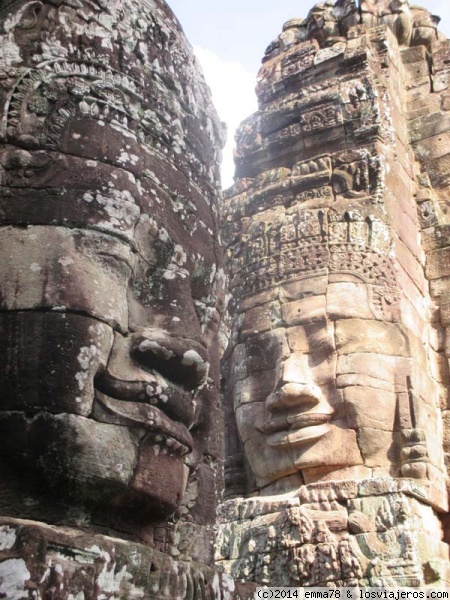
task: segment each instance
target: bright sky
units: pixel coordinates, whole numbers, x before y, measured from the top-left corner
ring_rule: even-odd
[[[274,38],[281,32],[283,23],[294,17],[305,17],[317,0],[166,0],[178,18],[202,65],[206,79],[212,91],[214,103],[221,119],[228,125],[228,141],[224,151],[222,174],[223,186],[227,187],[232,184],[234,168],[232,155],[234,143],[234,133],[240,122],[257,109],[254,91],[256,76],[265,49]],[[411,4],[419,4],[442,18],[440,30],[450,38],[450,19],[449,0],[413,0]]]

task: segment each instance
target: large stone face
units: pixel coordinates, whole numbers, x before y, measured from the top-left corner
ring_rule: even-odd
[[[448,365],[444,349],[445,301],[438,316],[435,297],[447,297],[446,217],[440,207],[448,190],[446,137],[449,125],[439,88],[448,89],[447,74],[440,55],[449,45],[436,30],[438,19],[405,2],[341,0],[315,6],[305,20],[291,19],[265,53],[257,84],[259,111],[243,122],[237,136],[236,183],[226,194],[224,224],[230,279],[232,332],[225,366],[229,473],[225,476],[230,495],[271,496],[284,493],[296,499],[303,484],[315,497],[314,485],[323,486],[323,497],[333,497],[333,481],[363,482],[372,477],[386,477],[395,488],[397,479],[432,489],[426,502],[439,513],[447,511],[445,452],[442,410],[448,407]],[[312,509],[333,512],[306,516],[311,531],[294,544],[293,556],[287,552],[283,566],[277,560],[292,535],[271,515],[267,517],[268,534],[258,547],[256,522],[233,524],[235,517],[226,517],[222,535],[234,538],[222,562],[231,575],[273,585],[358,582],[367,586],[371,580],[370,570],[349,568],[354,556],[349,535],[355,533],[346,522],[325,529],[322,521],[333,521],[335,507],[325,503]],[[381,579],[387,585],[409,571],[386,556]],[[322,545],[327,558],[316,556],[318,563],[331,560],[327,573],[314,575],[314,555]],[[425,559],[416,555],[418,584],[427,581]],[[437,517],[433,524],[436,540],[443,536]],[[361,514],[377,500],[361,502]],[[339,563],[342,542],[349,554]],[[286,571],[292,563],[300,571],[288,576]],[[442,64],[438,84],[434,72]]]
[[[211,563],[211,533],[220,478],[219,466],[221,415],[217,397],[219,348],[218,337],[224,278],[218,241],[219,159],[224,136],[199,67],[175,17],[163,0],[77,0],[38,2],[16,0],[0,6],[0,328],[1,332],[0,417],[0,514],[128,537],[176,557],[181,553],[201,563]],[[42,555],[34,565],[24,556],[27,570],[38,569]]]

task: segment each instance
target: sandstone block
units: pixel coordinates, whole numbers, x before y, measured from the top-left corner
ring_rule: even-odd
[[[425,317],[423,309],[425,298],[427,294],[421,291],[403,268],[398,268],[397,272],[396,272],[398,284],[402,291],[400,312],[402,315],[402,320],[406,322],[406,319],[403,315],[403,309],[407,310],[405,304],[410,303],[415,312],[415,317],[418,318],[418,322],[416,326],[413,330],[420,331],[422,328],[425,321]]]
[[[241,340],[244,340],[248,337],[256,334],[260,334],[278,327],[282,324],[280,302],[273,302],[266,305],[260,306],[246,311],[244,319],[241,328]]]
[[[424,267],[419,260],[421,257],[417,258],[401,240],[397,239],[395,245],[395,251],[396,259],[420,291],[425,295],[427,290],[427,282],[425,278]]]
[[[246,356],[247,356],[245,344],[238,344],[233,350],[231,356],[229,364],[229,369],[230,379],[232,383],[233,383],[248,376],[248,371],[246,361]]]
[[[388,382],[393,382],[401,370],[405,368],[395,357],[388,356],[380,354],[355,353],[353,354],[339,356],[337,364],[337,375],[350,374],[360,374],[382,380]],[[407,372],[406,370],[404,377],[406,379]]]
[[[299,280],[288,283],[283,283],[280,287],[280,299],[284,302],[290,302],[296,300],[300,300],[306,297],[315,296],[320,296],[326,293],[328,282],[328,278],[326,275],[322,275]]]
[[[16,224],[29,225],[57,225],[69,227],[87,227],[132,240],[134,228],[141,212],[141,199],[142,191],[136,179],[127,170],[115,168],[110,165],[74,156],[66,156],[58,152],[32,151],[19,150],[11,146],[0,147],[0,165],[4,167],[6,174],[0,201],[0,222],[5,225]],[[29,170],[28,177],[24,179],[19,177],[15,165],[16,161],[28,163]]]
[[[430,253],[427,257],[426,274],[429,279],[440,279],[444,277],[448,277],[450,274],[450,248],[444,248]]]
[[[427,164],[427,169],[429,172],[431,183],[440,202],[445,201],[445,191],[447,184],[450,171],[450,153],[444,153],[446,150],[442,150],[443,154],[431,159]]]
[[[5,343],[1,345],[0,354],[4,368],[0,372],[0,384],[2,391],[0,402],[1,410],[22,411],[32,414],[42,410],[57,414],[63,412],[87,416],[91,413],[94,397],[94,380],[105,368],[113,342],[113,332],[108,325],[97,320],[73,314],[30,311],[0,314],[0,335]]]
[[[124,493],[134,473],[140,441],[145,431],[138,429],[129,429],[101,423],[82,417],[64,414],[56,415],[42,414],[33,421],[30,428],[30,451],[39,471],[52,488],[56,488],[62,493],[75,493],[83,497],[95,497],[104,501],[119,493]],[[100,447],[102,452],[97,452]]]
[[[406,67],[407,69],[414,70],[417,63],[426,62],[426,50],[424,46],[412,46],[412,47],[401,48],[401,58],[402,62]]]
[[[411,140],[414,142],[424,139],[430,138],[444,132],[448,131],[450,128],[450,118],[439,113],[435,112],[434,114],[429,114],[423,117],[420,117],[410,122]]]
[[[246,453],[249,458],[252,470],[254,474],[258,488],[264,487],[274,480],[296,472],[292,453],[286,449],[271,448],[263,437],[253,437],[246,442],[245,447]]]
[[[399,467],[400,463],[400,453],[401,441],[400,434],[395,432],[385,431],[377,428],[363,427],[357,431],[358,442],[365,465],[372,468],[383,467],[388,467],[390,476],[397,477],[400,475]]]
[[[248,338],[245,344],[246,354],[246,369],[249,374],[265,371],[271,368],[289,356],[290,352],[286,336],[286,330],[279,328],[255,337]]]
[[[324,354],[320,353],[306,354],[293,352],[285,362],[283,366],[283,381],[303,384],[312,383],[318,386],[329,384],[335,379],[337,356],[336,354]]]
[[[368,287],[363,284],[347,282],[337,282],[328,284],[326,299],[327,318],[334,319],[354,317],[362,319],[374,319],[374,314],[370,307],[368,295]]]
[[[445,352],[445,341],[446,335],[445,330],[440,323],[433,323],[430,327],[428,333],[428,340],[429,344],[434,351],[439,352]]]
[[[283,321],[289,326],[312,323],[325,318],[326,310],[326,298],[323,294],[322,296],[315,296],[307,297],[297,301],[287,303],[282,305],[281,310]]]
[[[437,92],[441,92],[448,89],[450,85],[450,73],[442,71],[435,74],[432,79],[433,83],[433,89]]]
[[[353,386],[361,386],[384,390],[390,392],[394,392],[394,382],[390,382],[363,374],[356,374],[346,374],[338,375],[336,379],[336,384],[338,388],[343,388]]]
[[[270,289],[247,297],[239,301],[239,312],[245,312],[253,308],[258,306],[262,306],[274,301],[278,301],[279,290],[278,286]]]
[[[434,159],[445,156],[448,152],[448,146],[450,138],[450,132],[444,132],[414,143],[413,147],[418,157],[426,163],[427,163]]]
[[[337,350],[340,355],[344,354],[361,353],[369,353],[409,357],[408,341],[406,335],[400,325],[372,320],[352,319],[341,319],[336,321],[336,342]]]
[[[327,321],[317,321],[319,322],[292,327],[287,328],[287,335],[288,341],[291,351],[309,353],[326,353],[335,351],[334,331],[333,324]]]
[[[444,452],[450,453],[450,411],[446,410],[442,412],[443,424],[443,434]]]
[[[416,297],[412,302],[407,295],[411,289],[414,289],[409,278],[407,276],[404,280],[400,275],[399,281],[406,281],[408,282],[405,288],[405,293],[400,298],[399,308],[398,312],[401,316],[401,321],[404,328],[410,332],[412,339],[424,339],[427,334],[427,325],[423,317],[423,312],[417,309],[415,303]]]
[[[412,361],[410,363],[409,373],[406,365],[399,366],[397,378],[397,382],[405,381],[405,372],[410,378],[411,386],[415,393],[421,398],[424,403],[430,407],[436,407],[439,405],[440,391],[440,386],[427,370],[426,371]]]
[[[356,386],[352,387],[348,387],[344,389],[344,398],[349,424],[353,429],[366,428],[379,429],[391,432],[396,428],[396,413],[397,405],[395,393],[373,388]]]
[[[269,369],[271,370],[259,372],[241,380],[236,383],[234,393],[234,403],[236,407],[242,404],[253,402],[261,402],[266,400],[269,394],[273,391],[277,378],[277,371],[274,369]]]
[[[69,229],[62,227],[37,227],[28,230],[13,228],[4,229],[0,240],[0,253],[9,259],[0,263],[0,277],[3,309],[10,310],[51,309],[83,312],[126,331],[128,326],[127,290],[134,263],[130,247],[119,240],[95,231]]]
[[[439,383],[443,384],[447,386],[449,382],[449,368],[448,361],[444,354],[439,352],[436,352],[429,348],[430,368],[430,373],[433,378]]]
[[[293,451],[294,462],[301,471],[306,471],[311,468],[327,468],[331,471],[337,471],[336,478],[339,479],[338,473],[340,468],[362,465],[363,463],[360,450],[358,446],[356,432],[348,427],[348,423],[344,420],[331,421],[331,426],[329,432],[319,439],[314,444],[306,445],[302,448],[294,448]]]
[[[129,486],[133,495],[137,494],[137,503],[142,505],[141,510],[150,514],[154,508],[152,501],[152,496],[158,499],[155,505],[160,507],[163,514],[169,514],[177,509],[186,490],[189,474],[189,470],[181,457],[176,458],[165,453],[155,441],[154,436],[149,435],[141,441],[134,471]],[[206,512],[203,517],[208,517]]]
[[[321,467],[305,469],[302,472],[305,484],[310,484],[320,482],[332,482],[337,480],[337,479],[346,481],[339,481],[340,484],[344,484],[350,481],[355,484],[360,480],[363,480],[372,476],[372,469],[369,468],[362,465],[357,465],[350,467],[339,467],[330,469],[329,467]]]
[[[273,414],[268,411],[264,402],[253,402],[251,403],[243,404],[236,409],[236,416],[238,423],[239,433],[240,437],[245,445],[250,438],[258,436],[260,437],[263,435],[257,430],[260,428],[266,423],[274,419]],[[287,414],[284,417],[284,423],[288,429]]]

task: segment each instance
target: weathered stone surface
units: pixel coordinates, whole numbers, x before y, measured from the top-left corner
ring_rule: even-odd
[[[375,315],[370,305],[369,295],[369,291],[365,285],[356,283],[346,282],[330,283],[327,289],[327,310],[330,317],[337,319],[356,317],[363,319],[373,319]]]
[[[313,6],[306,19],[292,19],[267,50],[257,81],[258,112],[243,123],[237,134],[236,183],[226,194],[224,221],[232,232],[226,239],[232,301],[230,308],[233,331],[225,371],[229,448],[238,449],[238,432],[245,445],[240,451],[240,494],[255,494],[258,503],[271,496],[273,507],[263,517],[230,516],[221,531],[220,565],[231,575],[265,585],[414,586],[447,581],[448,547],[443,542],[438,514],[447,509],[443,440],[449,437],[442,422],[441,407],[448,408],[448,344],[442,334],[447,324],[449,289],[447,222],[449,183],[447,102],[449,44],[437,31],[437,18],[404,0],[342,0]],[[338,503],[336,488],[361,481],[361,501]],[[269,352],[270,330],[287,340],[287,350]],[[248,377],[254,356],[264,357],[256,367],[265,377],[258,385]],[[290,511],[276,504],[287,498],[302,500]],[[251,355],[237,344],[240,335],[252,340]],[[425,549],[427,536],[438,541],[432,546],[434,568]],[[421,504],[429,510],[427,515],[411,507]],[[302,497],[301,477],[309,492]]]
[[[234,391],[234,404],[237,406],[242,403],[257,402],[265,401],[268,395],[273,390],[277,380],[277,371],[273,369],[271,370],[257,373],[237,382]]]
[[[145,435],[145,428],[129,429],[96,422],[90,419],[73,415],[48,415],[44,413],[34,418],[29,425],[29,446],[23,449],[29,454],[29,458],[51,487],[60,492],[76,493],[101,502],[113,494],[126,493],[126,488],[132,477],[135,468],[140,442]],[[93,453],[97,455],[97,461],[92,460]]]
[[[2,390],[0,405],[2,411],[15,411],[33,413],[43,410],[52,413],[68,413],[89,416],[92,410],[94,398],[94,377],[105,368],[113,342],[113,333],[109,326],[97,320],[66,312],[56,312],[19,311],[0,313],[0,334],[4,342],[1,346],[0,353],[4,367],[0,372],[0,385]],[[64,377],[61,376],[61,364],[64,364]]]
[[[297,352],[323,354],[334,351],[335,347],[335,338],[334,334],[333,323],[328,321],[320,321],[308,325],[304,325],[297,327],[290,327],[287,331],[288,342],[292,352]]]
[[[357,436],[364,462],[367,467],[374,469],[378,467],[385,467],[387,470],[386,474],[392,477],[396,477],[400,476],[400,469],[401,457],[399,451],[402,441],[400,434],[389,430],[384,430],[377,427],[372,428],[368,418],[366,425],[357,430]]]
[[[279,328],[258,336],[248,339],[246,343],[246,352],[245,365],[249,374],[265,371],[272,366],[274,366],[289,356],[289,349],[286,337],[286,329]]]
[[[397,324],[383,323],[372,320],[350,319],[341,319],[336,322],[336,340],[337,350],[339,354],[350,354],[364,352],[378,354],[383,354],[397,356],[409,356],[408,340],[403,330]]]
[[[296,472],[296,468],[288,440],[286,440],[285,447],[279,448],[269,446],[264,436],[261,435],[257,437],[251,437],[245,444],[245,449],[247,456],[251,455],[254,459],[252,469],[260,487],[266,486],[274,479],[281,478]]]
[[[170,600],[174,598],[204,600],[215,600],[221,597],[221,590],[233,591],[233,581],[185,555],[173,556],[145,545],[107,536],[87,533],[80,530],[46,525],[32,521],[2,518],[0,526],[0,536],[2,551],[0,593],[7,594],[10,599],[22,597],[25,590],[44,596],[51,594],[57,600],[81,597],[92,598],[115,597]],[[16,558],[20,554],[23,558]]]
[[[338,388],[345,388],[349,386],[360,386],[373,388],[392,392],[395,388],[395,382],[382,380],[372,376],[359,373],[345,373],[343,374],[338,374],[336,378],[336,384]]]
[[[285,283],[280,289],[280,297],[283,302],[288,302],[298,300],[310,296],[318,296],[325,293],[327,290],[328,280],[328,276],[314,276],[309,279],[294,281],[290,283]]]
[[[282,325],[280,306],[279,302],[273,302],[250,310],[246,312],[242,325],[241,334],[241,339],[244,339],[249,336],[271,330]]]
[[[344,389],[344,399],[348,418],[349,426],[355,429],[366,426],[375,429],[379,429],[392,432],[395,426],[396,402],[395,393],[363,386],[351,386]]]
[[[5,258],[0,269],[2,308],[7,311],[30,310],[55,310],[83,313],[106,322],[113,327],[126,331],[128,326],[127,289],[134,265],[134,259],[129,245],[101,233],[57,227],[36,227],[24,230],[14,227],[3,228],[1,235],[0,252]]]
[[[281,310],[282,312],[283,319],[288,327],[296,325],[311,323],[319,320],[323,320],[325,316],[326,304],[326,297],[324,296],[316,296],[312,298],[306,298],[294,302],[290,302],[283,305]]]
[[[5,2],[0,9],[0,324],[2,367],[0,371],[0,511],[7,517],[34,519],[30,525],[12,519],[7,527],[17,539],[0,558],[0,595],[12,598],[30,594],[59,600],[114,597],[210,599],[232,592],[232,584],[210,570],[215,509],[222,480],[220,459],[223,424],[218,398],[220,342],[218,332],[222,313],[225,281],[218,235],[219,161],[224,134],[192,50],[168,5],[162,0],[27,2]]]
[[[342,355],[338,357],[337,374],[359,374],[383,380],[387,382],[391,382],[395,381],[395,375],[399,376],[399,362],[396,357],[382,354],[366,353],[354,353],[346,355]]]
[[[322,386],[332,382],[335,379],[337,354],[326,354],[319,353],[307,354],[293,352],[286,361],[283,368],[283,381],[289,383],[296,383],[298,384]]]
[[[437,561],[442,561],[444,571],[448,561],[448,546],[437,540],[432,541],[432,532],[438,530],[440,525],[430,506],[426,506],[392,479],[364,480],[352,490],[342,490],[346,482],[310,484],[300,488],[298,497],[280,499],[273,496],[268,503],[264,498],[227,501],[219,529],[220,533],[218,550],[219,564],[226,572],[236,578],[254,581],[275,586],[335,585],[340,588],[346,581],[361,585],[372,586],[388,580],[390,585],[419,586],[426,583],[435,584],[437,580],[424,575],[419,565],[428,563],[430,548]],[[424,487],[421,492],[427,497],[427,491]],[[416,564],[410,559],[415,556]]]

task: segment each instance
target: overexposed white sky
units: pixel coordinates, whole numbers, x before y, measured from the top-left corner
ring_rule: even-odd
[[[228,125],[228,140],[224,152],[222,171],[222,181],[225,188],[233,183],[234,165],[233,161],[234,133],[240,122],[257,109],[256,98],[254,91],[256,77],[264,51],[271,41],[277,37],[286,21],[294,17],[305,17],[317,0],[166,0],[178,18],[202,65],[206,80],[211,89],[215,106],[221,119]],[[440,30],[450,38],[450,0],[412,0],[410,4],[419,4],[442,18]]]

